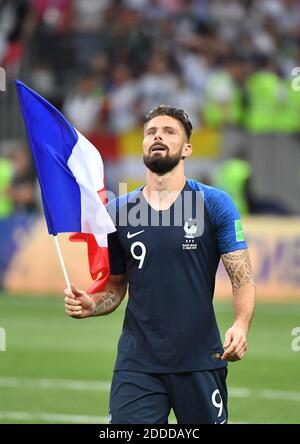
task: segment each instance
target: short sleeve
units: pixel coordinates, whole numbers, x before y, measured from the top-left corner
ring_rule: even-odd
[[[221,255],[234,251],[247,248],[247,243],[246,243],[243,230],[240,216],[237,208],[231,197],[226,192],[215,189],[211,189],[214,190],[209,193],[208,206],[210,217],[215,226],[217,239],[217,245]]]
[[[108,247],[110,267],[110,274],[115,275],[120,275],[126,273],[126,266],[125,253],[119,240],[117,231],[109,234],[108,237]]]

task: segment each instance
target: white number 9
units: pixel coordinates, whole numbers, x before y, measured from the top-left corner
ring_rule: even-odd
[[[212,397],[212,402],[215,407],[219,409],[218,417],[220,417],[222,413],[223,407],[223,403],[222,398],[218,389],[217,389],[213,392]],[[216,398],[217,396],[217,394],[220,399],[220,402],[217,402]]]
[[[146,249],[145,245],[141,242],[139,241],[135,241],[131,246],[130,250],[133,257],[135,259],[140,261],[138,267],[138,269],[141,269],[143,265],[146,253]],[[141,254],[139,255],[138,256],[135,252],[135,248],[140,246],[141,250]]]

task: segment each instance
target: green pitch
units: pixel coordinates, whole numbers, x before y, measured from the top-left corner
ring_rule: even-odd
[[[0,297],[0,327],[5,329],[7,338],[6,351],[0,353],[0,423],[82,423],[86,422],[103,423],[107,420],[108,408],[109,384],[116,354],[118,336],[121,330],[126,301],[111,315],[91,319],[75,320],[65,317],[62,298],[9,297],[3,293]],[[228,382],[230,394],[230,422],[263,423],[300,423],[300,352],[292,351],[292,329],[300,325],[300,304],[258,304],[249,340],[249,353],[243,361],[230,364]],[[232,316],[230,303],[216,303],[216,312],[223,336],[226,328],[230,326]],[[170,421],[175,422],[174,415],[170,414]]]

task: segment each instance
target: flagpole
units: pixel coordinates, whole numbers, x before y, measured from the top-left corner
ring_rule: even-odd
[[[67,272],[62,254],[58,240],[57,235],[55,235],[53,236],[56,247],[60,262],[63,272],[64,276],[67,286],[68,289],[71,290],[71,287],[69,278]]]

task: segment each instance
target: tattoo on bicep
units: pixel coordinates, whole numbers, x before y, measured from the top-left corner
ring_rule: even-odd
[[[102,313],[108,312],[115,307],[118,300],[118,296],[114,293],[109,291],[105,293],[101,296],[101,300],[99,300],[96,306],[94,315],[98,315]]]
[[[255,285],[255,283],[252,269],[248,250],[240,250],[230,253],[222,255],[222,260],[231,281],[232,287],[234,291],[240,288],[242,285],[247,284]]]

